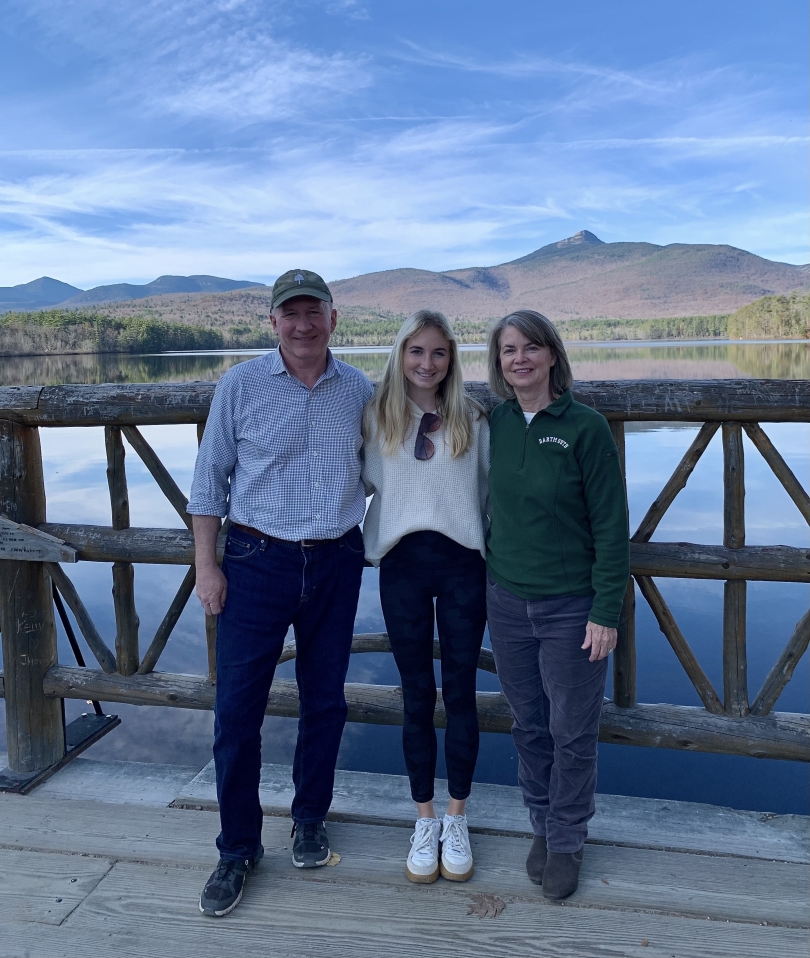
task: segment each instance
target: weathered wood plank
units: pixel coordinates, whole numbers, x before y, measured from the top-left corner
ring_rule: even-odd
[[[665,914],[788,925],[807,925],[810,906],[803,894],[808,868],[802,865],[704,855],[697,857],[674,852],[588,844],[575,903],[580,907],[628,908]],[[45,817],[38,806],[20,823],[15,815],[10,823],[7,845],[26,848],[26,852],[0,850],[0,861],[27,853],[32,857],[26,873],[35,875],[56,859],[52,873],[43,874],[43,885],[66,872],[79,851],[139,863],[207,867],[211,860],[216,822],[214,816],[190,812],[140,814],[126,821],[133,831],[125,840],[108,807],[98,802],[71,802],[64,810],[67,822],[50,818],[43,837],[37,834],[34,825]],[[412,821],[403,827],[332,822],[328,827],[332,844],[341,856],[340,871],[330,872],[330,879],[342,883],[407,889],[409,885],[400,863],[407,850]],[[464,891],[542,901],[541,889],[529,883],[524,872],[527,839],[474,833],[471,842],[477,870]],[[262,839],[268,854],[265,866],[290,881],[301,877],[290,868],[284,845],[289,846],[289,826],[287,818],[265,819]],[[73,835],[86,839],[84,845],[68,835],[68,822]],[[105,859],[91,858],[97,867],[106,865]],[[68,853],[56,856],[51,848]],[[381,856],[380,846],[390,851]]]
[[[115,562],[112,568],[114,609],[116,624],[116,635],[115,642],[117,670],[124,675],[131,675],[137,670],[139,659],[138,637],[139,621],[135,605],[134,586],[134,572],[130,563]],[[125,462],[125,450],[120,426],[105,426],[105,444],[107,459],[107,476],[111,505],[111,528],[118,530],[130,528],[130,514]]]
[[[631,708],[619,708],[607,700],[601,713],[600,740],[608,742],[806,761],[810,761],[810,717],[788,713],[773,713],[765,717],[749,717],[743,722],[724,715],[711,715],[701,708],[667,705],[637,705]],[[51,669],[45,677],[44,688],[47,695],[198,709],[213,709],[215,690],[207,677],[160,673],[125,678],[96,671],[59,666]],[[402,725],[402,697],[400,688],[347,682],[346,691],[350,722],[392,725]],[[481,731],[507,733],[511,732],[512,714],[502,693],[478,692],[476,698]],[[266,714],[294,717],[298,716],[298,691],[295,681],[276,679],[270,692]],[[435,725],[441,729],[447,725],[440,691],[435,714]]]
[[[0,559],[15,561],[36,561],[41,562],[50,561],[75,563],[77,559],[75,550],[66,545],[60,540],[26,524],[13,522],[0,516]]]
[[[637,579],[641,592],[652,610],[661,631],[668,641],[707,710],[714,714],[721,714],[725,710],[712,685],[696,658],[663,597],[651,577],[640,576]]]
[[[111,868],[112,861],[71,855],[24,851],[6,848],[0,850],[0,921],[4,928],[16,922],[30,922],[58,926],[65,920],[98,884]],[[36,930],[32,927],[32,939],[36,939]]]
[[[631,574],[650,576],[762,581],[789,581],[810,582],[810,550],[785,546],[749,546],[736,550],[720,546],[670,542],[630,543]],[[81,561],[123,561],[191,565],[194,561],[194,537],[188,530],[137,528],[117,531],[105,526],[74,524],[39,523],[36,528],[62,539],[77,551]],[[221,561],[224,537],[221,533],[218,542],[218,555]]]
[[[596,814],[589,824],[587,843],[760,859],[808,864],[808,816],[767,814],[702,804],[596,793]],[[413,827],[414,806],[407,776],[336,770],[333,797],[328,818],[332,821]],[[519,787],[476,782],[467,804],[468,825],[472,834],[532,837],[532,828]],[[262,764],[259,798],[265,815],[289,817],[294,791],[291,766]],[[212,760],[176,796],[173,807],[217,809],[216,773]],[[435,780],[435,802],[439,808],[447,804],[449,796],[446,780]]]
[[[142,460],[160,488],[187,527],[192,529],[192,518],[186,511],[188,500],[159,458],[135,425],[124,426],[122,430],[127,439]]]
[[[745,546],[745,513],[744,452],[741,423],[735,422],[723,422],[722,427],[722,437],[724,468],[723,476],[724,492],[724,546],[731,549],[739,549]]]
[[[0,417],[31,425],[56,425],[95,426],[149,423],[188,423],[202,421],[206,418],[216,383],[168,383],[80,385],[65,385],[41,387],[27,387],[28,393],[12,392],[9,387],[0,388]]]
[[[635,587],[631,577],[626,588],[617,630],[617,644],[613,656],[613,702],[620,707],[629,707],[636,704],[636,647],[635,624]],[[629,515],[627,502],[625,423],[620,420],[612,420],[609,425],[618,450],[625,491],[625,505]]]
[[[810,497],[766,434],[757,423],[745,423],[744,428],[752,442],[766,461],[801,513],[806,522],[810,523]]]
[[[113,674],[116,670],[116,660],[97,630],[73,583],[57,563],[48,563],[47,568],[51,578],[75,617],[80,630],[94,656],[104,672]]]
[[[727,713],[734,716],[748,715],[746,627],[747,620],[746,611],[747,585],[743,582],[726,582],[724,586],[723,633],[724,706]],[[745,546],[745,515],[744,452],[741,423],[737,422],[724,422],[722,426],[724,499],[724,546],[732,550],[739,550]]]
[[[771,671],[765,680],[751,708],[751,713],[755,715],[768,715],[790,679],[810,642],[810,609],[798,623],[785,648]]]
[[[153,671],[156,664],[193,591],[196,579],[196,567],[192,565],[187,572],[162,621],[138,669],[138,674],[145,674]]]
[[[648,542],[654,533],[656,528],[678,494],[685,486],[700,458],[721,424],[715,422],[710,422],[703,425],[659,495],[652,503],[632,538],[632,542]]]
[[[216,781],[213,761],[194,776],[193,770],[128,762],[104,762],[79,758],[21,801],[0,794],[0,814],[4,827],[2,844],[15,847],[171,863],[181,859],[207,865],[219,826],[218,819],[198,814],[200,809],[216,808]],[[596,814],[589,824],[588,843],[808,865],[808,816],[762,813],[695,803],[596,793]],[[329,821],[413,828],[414,810],[407,776],[337,770]],[[518,787],[475,783],[467,806],[471,833],[494,836],[531,837],[533,830]],[[259,794],[269,841],[276,817],[288,818],[294,793],[291,766],[262,764]],[[436,779],[436,803],[442,806],[448,801],[447,781]],[[174,815],[168,805],[187,811],[187,817]],[[126,805],[126,829],[121,829],[122,804]],[[60,814],[52,815],[57,802]]]
[[[785,581],[810,582],[810,549],[784,546],[745,546],[739,549],[688,543],[658,542],[630,543],[631,574],[663,577],[763,581]]]
[[[6,693],[6,728],[9,768],[15,772],[32,772],[48,767],[61,759],[65,752],[64,711],[60,701],[46,698],[42,691],[42,681],[47,670],[57,663],[57,642],[50,582],[44,563],[0,560],[0,622]],[[45,521],[46,501],[39,435],[37,430],[7,421],[0,421],[0,514],[12,522],[34,527]]]
[[[190,915],[208,870],[120,862],[62,927],[43,926],[37,930],[37,953],[41,958],[94,955],[94,943],[107,942],[113,928],[117,952],[135,956],[213,958],[230,949],[247,956],[285,955],[300,958],[379,958],[381,945],[389,958],[435,958],[438,941],[446,958],[521,956],[532,958],[605,958],[610,955],[626,958],[705,958],[806,958],[806,933],[801,929],[764,926],[751,923],[697,920],[678,916],[647,914],[622,908],[577,906],[575,898],[562,907],[535,897],[505,896],[506,910],[497,920],[483,920],[471,913],[471,886],[441,882],[430,887],[357,884],[341,879],[340,865],[326,874],[296,874],[290,866],[279,872],[267,861],[248,882],[238,915],[228,922],[204,921]],[[4,953],[18,955],[20,946],[30,939],[30,927],[14,923],[5,934]]]
[[[749,422],[810,421],[810,383],[806,380],[749,380],[714,381],[650,380],[574,382],[573,392],[576,399],[602,412],[607,418],[634,421],[745,421]],[[152,383],[148,384],[66,385],[42,387],[9,387],[0,389],[0,418],[31,425],[108,425],[198,423],[206,419],[216,383]],[[466,383],[466,390],[491,410],[500,400],[484,383]]]
[[[391,648],[387,633],[354,634],[351,649],[351,653],[391,653]],[[497,674],[494,656],[490,649],[482,648],[479,653],[477,669]],[[281,655],[278,659],[279,665],[296,657],[296,648],[294,640],[284,644]],[[437,638],[433,643],[433,657],[436,661],[441,659],[441,647]]]

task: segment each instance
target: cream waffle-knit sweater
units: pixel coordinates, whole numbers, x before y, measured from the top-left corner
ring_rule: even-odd
[[[366,557],[374,566],[407,534],[426,530],[439,532],[467,548],[477,550],[484,556],[488,491],[489,451],[489,423],[484,415],[473,419],[473,441],[465,455],[453,459],[446,443],[444,426],[429,436],[435,447],[434,457],[425,461],[417,460],[414,455],[416,434],[423,412],[416,404],[408,400],[413,419],[413,425],[409,436],[392,456],[383,455],[376,433],[376,423],[372,422],[371,439],[364,447],[363,477],[367,495],[373,496],[365,518],[363,531]]]

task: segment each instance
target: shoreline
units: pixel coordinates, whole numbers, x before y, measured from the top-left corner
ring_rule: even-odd
[[[677,346],[735,345],[771,345],[810,344],[810,338],[768,339],[689,338],[590,340],[563,340],[567,348],[659,348]],[[158,352],[100,351],[9,353],[0,353],[0,360],[46,357],[94,356],[153,357],[233,356],[237,355],[256,356],[268,353],[276,346],[256,348],[246,347],[214,349],[170,350]],[[392,345],[359,345],[355,346],[334,346],[329,348],[335,354],[387,354]],[[481,352],[486,350],[487,343],[459,343],[459,352]]]

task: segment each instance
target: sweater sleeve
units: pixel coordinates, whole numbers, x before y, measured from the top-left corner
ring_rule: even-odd
[[[488,530],[490,515],[489,492],[489,484],[488,480],[490,463],[490,440],[489,421],[483,416],[479,423],[478,436],[478,478],[481,513],[484,525],[484,531]]]
[[[583,479],[584,494],[594,545],[595,557],[592,572],[592,584],[595,594],[589,620],[597,624],[612,628],[617,628],[629,574],[629,538],[626,496],[618,451],[606,420],[600,415],[589,423],[580,437],[581,451],[578,458]]]

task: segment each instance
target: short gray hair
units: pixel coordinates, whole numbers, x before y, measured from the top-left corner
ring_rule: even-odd
[[[496,322],[489,332],[488,343],[488,374],[490,388],[504,399],[515,399],[515,393],[504,377],[500,360],[501,336],[507,327],[514,327],[532,343],[549,348],[557,360],[550,370],[550,388],[553,398],[557,398],[567,389],[571,388],[573,381],[571,366],[561,338],[553,323],[546,317],[538,312],[530,310],[521,310],[509,314]]]

